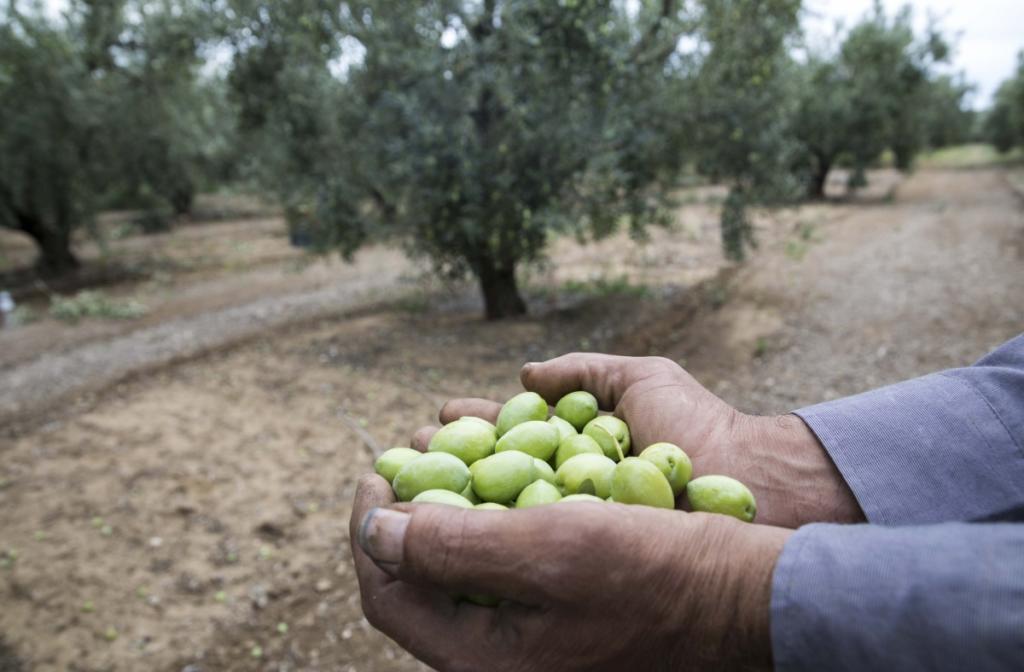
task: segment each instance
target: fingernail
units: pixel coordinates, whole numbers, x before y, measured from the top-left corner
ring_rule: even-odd
[[[383,508],[373,508],[365,515],[359,529],[358,542],[363,551],[378,563],[384,563],[396,565],[401,562],[403,555],[405,533],[410,519],[410,514]]]

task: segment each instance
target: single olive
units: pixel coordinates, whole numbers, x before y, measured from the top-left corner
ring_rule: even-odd
[[[555,454],[555,464],[556,468],[561,466],[567,460],[576,455],[589,453],[600,455],[604,454],[601,447],[592,437],[587,435],[576,434],[566,438],[561,441]]]
[[[501,504],[496,503],[492,502],[483,502],[475,505],[474,506],[475,509],[484,510],[506,510],[509,508]]]
[[[475,422],[490,429],[496,433],[497,433],[496,428],[494,424],[484,419],[477,416],[463,416],[457,419],[463,421]]]
[[[481,503],[481,501],[472,488],[472,478],[470,481],[460,494],[474,505]]]
[[[536,458],[534,458],[535,472],[535,476],[537,479],[541,479],[553,484],[555,483],[555,472],[549,463]]]
[[[596,417],[585,426],[582,433],[590,436],[596,440],[608,458],[618,461],[629,454],[631,445],[629,429],[627,424],[616,416],[607,415]],[[606,435],[610,435],[615,442],[609,441]]]
[[[476,494],[485,501],[506,504],[513,501],[527,485],[536,480],[536,469],[533,456],[517,451],[504,451],[490,456],[476,462],[470,468],[472,475],[472,485]]]
[[[470,481],[470,472],[468,467],[458,458],[448,453],[436,452],[423,454],[403,466],[397,473],[392,484],[395,494],[400,501],[410,501],[421,492],[433,489],[449,490],[455,493],[461,492]]]
[[[556,471],[556,484],[564,494],[592,494],[602,499],[609,497],[611,477],[615,467],[615,462],[604,455],[588,454],[580,454],[566,460]]]
[[[585,391],[576,391],[563,396],[557,403],[554,410],[555,416],[562,418],[568,422],[578,431],[582,431],[584,427],[598,415],[598,403],[594,395]]]
[[[568,495],[559,500],[557,503],[570,502],[590,502],[605,503],[605,500],[593,495],[581,493]]]
[[[684,491],[692,473],[692,462],[686,453],[680,448],[674,444],[665,442],[659,442],[649,446],[640,453],[639,458],[650,462],[660,469],[670,483],[674,495],[678,496]]]
[[[561,494],[557,487],[544,480],[537,480],[532,483],[523,489],[516,501],[515,508],[527,508],[557,502],[562,498]]]
[[[548,419],[548,423],[555,427],[559,432],[560,440],[564,440],[567,436],[573,436],[578,434],[576,429],[567,421],[557,416],[553,416]]]
[[[473,508],[474,505],[462,495],[446,490],[436,489],[432,489],[421,492],[411,500],[414,503],[430,503],[454,506],[465,508]]]
[[[634,457],[628,457],[615,466],[611,481],[611,495],[615,502],[626,504],[638,504],[661,508],[674,509],[675,501],[672,489],[666,477],[658,467],[649,461]]]
[[[723,475],[707,475],[695,479],[686,484],[687,496],[693,510],[710,513],[729,515],[746,522],[752,522],[756,515],[756,501],[750,490],[738,480]]]
[[[533,420],[546,420],[548,416],[548,405],[541,396],[533,392],[523,392],[511,398],[504,404],[499,413],[496,425],[497,433],[499,437],[503,435],[513,427],[522,423]]]
[[[523,452],[545,461],[551,458],[559,444],[559,433],[555,427],[543,421],[528,421],[513,427],[499,438],[493,451],[497,453],[513,450]]]
[[[480,423],[465,419],[461,419],[441,427],[433,436],[428,445],[428,452],[443,452],[452,454],[462,460],[467,466],[480,459],[494,453],[497,438],[494,430]]]
[[[396,447],[384,451],[377,459],[374,464],[374,469],[376,473],[384,478],[390,483],[392,483],[396,474],[405,464],[422,456],[424,454],[414,449],[404,447]]]

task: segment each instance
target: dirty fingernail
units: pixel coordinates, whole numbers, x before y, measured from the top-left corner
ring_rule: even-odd
[[[410,518],[409,514],[382,508],[373,508],[365,515],[359,529],[358,542],[363,551],[378,563],[399,564],[402,560],[405,534]]]

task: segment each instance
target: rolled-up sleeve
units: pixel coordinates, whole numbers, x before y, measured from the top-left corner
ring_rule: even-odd
[[[788,540],[774,573],[771,612],[772,645],[776,671],[858,670],[1024,670],[1024,525],[1005,523],[949,523],[935,525],[903,527],[816,524],[803,527]]]
[[[887,525],[902,525],[987,519],[1024,506],[1024,336],[1018,336],[972,366],[939,373],[795,411],[816,434],[852,490],[869,522]]]

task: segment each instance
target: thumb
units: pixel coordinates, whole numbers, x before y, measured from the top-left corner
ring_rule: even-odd
[[[417,504],[370,511],[361,527],[360,544],[368,555],[381,565],[393,567],[396,578],[410,583],[430,585],[451,593],[466,594],[482,594],[529,604],[538,604],[550,598],[549,588],[557,583],[566,566],[556,549],[566,543],[555,531],[565,528],[555,519],[586,506],[558,507],[569,511],[556,511],[554,507],[496,512],[461,509],[441,505]]]
[[[668,360],[656,357],[631,357],[589,353],[571,353],[540,363],[528,363],[521,369],[521,380],[524,388],[538,393],[550,404],[554,404],[567,393],[583,389],[595,395],[602,410],[613,411],[629,387],[639,381],[654,375],[668,373],[674,365]]]

